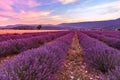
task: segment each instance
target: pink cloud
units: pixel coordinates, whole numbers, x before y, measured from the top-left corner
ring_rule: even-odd
[[[0,17],[1,15],[0,19],[1,17],[0,24],[2,25],[17,24],[47,24],[45,23],[50,24],[55,24],[59,22],[58,18],[57,20],[58,17],[49,15],[51,14],[51,11],[23,11],[23,10],[19,13],[13,11],[9,12],[5,11],[7,12],[0,12]]]
[[[8,20],[8,18],[0,16],[0,22],[2,22]]]
[[[14,5],[14,2],[12,0],[0,0],[0,9],[7,11],[12,11],[14,9],[10,6]]]
[[[29,0],[27,4],[28,6],[32,7],[39,6],[41,4],[37,2],[32,0]]]
[[[0,12],[0,17],[1,15],[0,19],[1,17],[0,24],[0,25],[4,25],[15,24],[57,24],[63,22],[67,22],[68,20],[59,15],[51,15],[51,11],[26,11],[22,10],[18,13],[14,11],[9,12],[5,11],[6,12]]]
[[[12,6],[16,6],[23,7],[21,6],[31,7],[35,7],[40,5],[40,2],[38,2],[35,0],[0,0],[0,9],[6,11],[13,11],[14,10]]]
[[[50,15],[49,14],[52,12],[48,11],[44,12],[40,11],[26,11],[28,12],[24,11],[19,12],[21,13],[15,14],[14,18],[20,20],[21,21],[22,20],[27,21],[32,20],[37,18],[37,19],[42,17],[46,17]]]

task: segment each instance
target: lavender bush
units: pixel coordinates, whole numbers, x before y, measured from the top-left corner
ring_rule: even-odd
[[[0,65],[0,80],[56,80],[56,73],[60,70],[61,70],[64,59],[65,54],[66,55],[68,48],[69,48],[72,41],[72,38],[74,34],[73,33],[69,33],[71,34],[68,34],[55,40],[55,41],[49,43],[41,47],[34,49],[33,49],[23,52],[14,58],[13,60],[5,62],[1,67]]]
[[[120,49],[120,39],[111,37],[103,36],[105,35],[100,35],[95,33],[85,32],[86,34],[94,38],[98,38],[97,39],[104,42],[110,46],[114,48]]]
[[[78,33],[79,39],[79,41],[82,47],[83,47],[84,53],[85,62],[86,62],[88,66],[95,68],[99,70],[104,73],[108,72],[108,70],[110,70],[114,69],[116,65],[120,65],[120,57],[119,59],[120,55],[120,52],[117,50],[112,48],[101,42],[96,39],[90,37],[85,34],[84,34],[80,32]]]

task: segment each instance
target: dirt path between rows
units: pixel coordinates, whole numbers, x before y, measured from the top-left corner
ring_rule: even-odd
[[[88,71],[88,68],[87,70],[86,65],[83,59],[83,52],[82,48],[79,43],[77,33],[75,33],[75,36],[74,36],[72,44],[67,54],[67,57],[64,63],[64,70],[63,71],[58,73],[58,80],[99,80],[99,77],[97,73],[93,71],[91,72],[92,71]]]
[[[10,55],[5,57],[1,57],[0,60],[0,66],[5,62],[9,60],[11,60],[18,54],[12,54],[14,55]]]

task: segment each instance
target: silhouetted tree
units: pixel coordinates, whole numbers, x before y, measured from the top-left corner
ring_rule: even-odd
[[[118,31],[120,31],[120,28],[118,28]]]
[[[37,28],[37,29],[41,29],[42,27],[42,25],[38,25]]]

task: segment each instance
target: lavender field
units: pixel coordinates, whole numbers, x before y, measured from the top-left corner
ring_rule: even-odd
[[[120,80],[120,0],[0,0],[0,80]]]
[[[79,30],[68,30],[70,31],[65,31],[45,32],[30,33],[14,34],[1,34],[0,37],[0,80],[119,80],[120,78],[120,72],[119,74],[120,68],[120,32],[118,31],[97,31],[91,30],[87,31]]]

